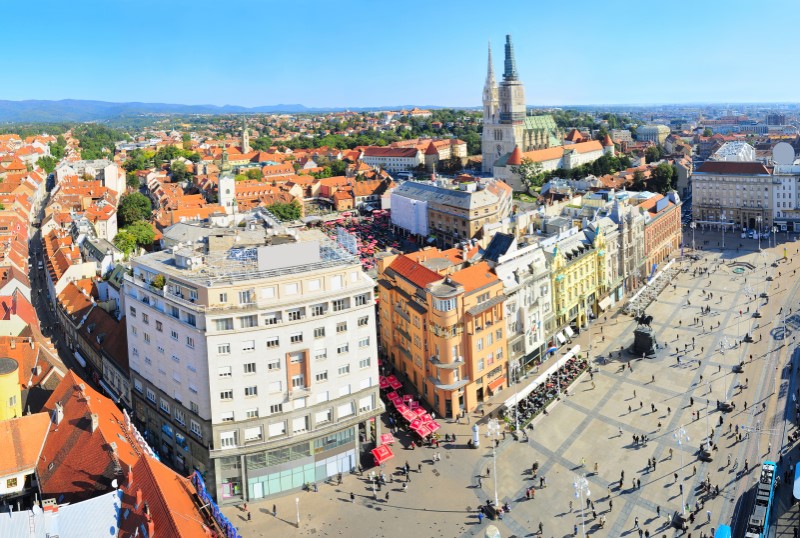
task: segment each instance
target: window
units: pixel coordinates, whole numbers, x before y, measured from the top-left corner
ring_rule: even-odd
[[[157,351],[162,354],[165,353],[165,349],[161,346],[157,346]]]
[[[147,387],[146,391],[146,395],[147,399],[153,403],[157,402],[156,401],[156,396],[153,390]]]
[[[185,414],[183,410],[175,408],[175,421],[179,424],[183,426],[185,425]]]
[[[360,348],[367,347],[370,345],[370,338],[369,337],[359,340],[358,345]]]
[[[262,429],[259,425],[258,427],[245,428],[245,442],[260,440],[262,437]]]
[[[191,363],[187,364],[187,369],[192,372],[196,373],[197,371],[196,367],[192,364]]]
[[[300,333],[294,333],[290,335],[290,342],[293,343],[299,343],[303,342],[303,336],[302,332],[298,332]]]
[[[193,349],[195,347],[194,338],[186,336],[186,346]]]
[[[280,381],[276,381],[269,383],[268,388],[269,392],[281,392],[282,390],[282,382]]]
[[[254,293],[250,290],[243,290],[238,292],[238,299],[240,304],[252,304],[255,300]]]
[[[369,367],[371,363],[371,358],[364,358],[366,359],[361,359],[359,362],[359,368],[362,369]]]
[[[337,412],[338,418],[348,417],[354,413],[354,407],[352,402],[348,402],[348,403],[341,405],[337,407]]]
[[[220,394],[220,399],[223,400],[229,400],[233,399],[233,391],[231,390],[225,390],[227,391],[222,391]]]
[[[219,344],[218,347],[218,354],[223,355],[227,355],[231,353],[231,348],[230,343],[225,343],[223,344]]]
[[[190,420],[190,431],[194,434],[199,438],[203,437],[201,428],[199,423],[194,420]]]
[[[307,431],[308,427],[308,416],[296,418],[292,419],[292,430],[293,434],[301,433]]]
[[[267,313],[269,314],[264,314],[264,324],[267,325],[272,325],[276,324],[280,322],[280,314],[278,313]]]
[[[362,398],[358,402],[358,411],[362,413],[370,411],[373,407],[372,396],[367,396]]]
[[[152,360],[148,357],[146,355],[145,359],[145,363],[148,365],[150,365],[152,364]]]
[[[151,340],[150,334],[148,333],[144,333],[144,339],[145,343],[149,344]]]
[[[250,341],[246,341],[242,342],[242,351],[245,352],[254,351],[255,349],[255,340],[248,340]]]
[[[252,328],[258,326],[258,315],[250,315],[248,316],[244,316],[239,318],[241,328]]]
[[[449,299],[433,299],[433,305],[434,309],[438,311],[445,312],[455,310],[456,306],[456,298],[451,298]]]
[[[222,303],[227,303],[228,300],[227,293],[220,293],[219,296],[219,302]]]
[[[245,387],[244,393],[245,392],[245,397],[250,397],[257,396],[258,393],[257,386],[251,386],[249,387]]]
[[[327,358],[327,350],[325,349],[318,349],[314,351],[314,359],[317,360],[323,360]]]
[[[188,324],[194,327],[196,327],[196,316],[193,314],[187,312],[185,321]]]
[[[328,410],[317,412],[314,417],[317,424],[323,424],[332,421],[332,410],[328,409]]]
[[[172,317],[178,319],[180,314],[179,313],[179,309],[176,307],[172,305],[168,305],[167,308],[167,313]]]
[[[337,347],[337,353],[339,354],[343,354],[349,352],[349,344],[344,344],[344,345]]]
[[[304,317],[304,308],[297,308],[293,309],[287,311],[287,314],[289,321],[298,321]]]
[[[254,408],[256,409],[251,409],[246,411],[245,413],[247,419],[258,418],[259,416],[259,412],[258,408]]]
[[[363,327],[368,326],[369,322],[369,317],[367,316],[363,316],[358,319],[358,325],[359,327]]]
[[[130,316],[135,318],[137,315],[136,308],[132,306],[129,307],[129,312]]]
[[[318,305],[312,305],[311,310],[312,316],[320,316],[325,314],[326,312],[327,305],[325,304],[320,304]]]
[[[342,311],[348,308],[349,308],[349,299],[345,298],[343,299],[338,299],[333,301],[333,311],[337,312]]]
[[[303,388],[305,385],[304,376],[303,374],[300,374],[292,376],[291,382],[292,384],[292,388]]]
[[[276,360],[272,360],[267,363],[267,369],[271,371],[274,370],[280,370],[280,360],[278,359],[274,359]]]
[[[235,447],[237,443],[236,444],[237,431],[231,432],[222,432],[220,435],[220,444],[221,448],[228,448]]]
[[[321,287],[321,283],[319,279],[313,279],[315,280],[311,280],[306,283],[306,290],[309,291],[316,291],[320,289]]]
[[[280,413],[283,411],[282,406],[282,404],[274,404],[270,406],[270,414]]]
[[[190,300],[191,302],[195,302],[198,298],[198,295],[197,290],[193,289],[189,289],[189,294]]]
[[[244,364],[244,373],[247,374],[251,374],[256,373],[256,363],[254,362],[250,362],[252,363],[248,363]]]
[[[268,428],[269,437],[274,437],[281,436],[286,434],[286,426],[285,422],[280,422],[278,423],[270,424]]]
[[[138,357],[139,355],[138,349],[134,347],[132,350],[132,355]]]
[[[233,330],[233,318],[223,318],[214,320],[215,328],[218,331],[226,331]]]
[[[325,327],[318,327],[314,329],[314,338],[321,338],[325,337]]]
[[[16,478],[11,478],[6,480],[6,488],[9,489],[16,488],[18,483],[18,478],[14,477]]]
[[[369,298],[369,294],[362,294],[355,297],[355,305],[358,306],[362,306],[368,304]]]
[[[140,393],[144,392],[143,391],[143,384],[141,380],[135,378],[134,381],[134,388]]]
[[[267,288],[263,288],[261,291],[261,296],[262,298],[267,299],[274,298],[275,294],[275,288],[273,287],[269,287]]]
[[[193,402],[190,401],[190,410],[194,413],[199,413],[199,408],[197,403]]]
[[[234,421],[234,413],[235,412],[232,411],[228,412],[222,412],[220,415],[221,422],[230,422]]]
[[[289,283],[291,284],[286,284],[284,287],[284,293],[287,295],[294,295],[298,293],[299,291],[299,285],[296,283]]]
[[[232,368],[233,367],[229,366],[218,367],[218,376],[221,378],[225,378],[232,377]]]
[[[318,382],[322,382],[327,381],[328,377],[328,375],[327,371],[322,371],[324,372],[317,373],[315,376],[315,380]]]
[[[279,337],[275,336],[276,337],[271,337],[267,338],[266,343],[266,347],[269,348],[274,348],[279,346]]]
[[[342,376],[350,373],[350,368],[349,364],[345,365],[338,368],[338,375]]]
[[[342,333],[347,331],[347,323],[345,322],[338,322],[336,326],[336,332],[338,333]]]
[[[156,330],[159,332],[163,332],[163,324],[161,321],[157,321],[155,322]]]
[[[174,340],[178,340],[179,336],[176,330],[171,330],[170,333],[171,338]]]
[[[138,333],[137,327],[133,326],[132,329],[132,334],[137,337]]]

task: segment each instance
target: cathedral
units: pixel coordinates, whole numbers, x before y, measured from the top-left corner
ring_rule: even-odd
[[[513,46],[510,35],[506,35],[503,79],[498,86],[496,82],[492,62],[491,44],[489,48],[487,76],[483,92],[482,170],[487,173],[492,173],[495,162],[503,156],[509,155],[517,146],[523,152],[553,147],[562,145],[563,136],[557,127],[553,118],[549,115],[535,116],[527,116],[526,109],[524,87],[518,76]]]

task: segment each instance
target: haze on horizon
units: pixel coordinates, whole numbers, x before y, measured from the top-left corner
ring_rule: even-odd
[[[479,106],[486,71],[487,41],[493,41],[495,73],[502,74],[502,49],[505,33],[513,36],[520,79],[525,83],[527,103],[548,105],[797,102],[800,74],[793,67],[793,34],[776,21],[793,21],[800,15],[800,1],[780,0],[757,4],[741,0],[695,2],[688,13],[663,8],[664,4],[617,0],[605,2],[579,0],[570,4],[494,4],[472,0],[434,3],[415,1],[398,10],[395,4],[357,0],[335,6],[322,0],[300,0],[288,6],[270,1],[243,0],[235,6],[205,0],[82,2],[79,6],[47,0],[35,14],[35,33],[31,25],[15,24],[6,27],[7,43],[17,43],[17,52],[7,56],[3,99],[85,99],[119,102],[147,102],[255,106],[298,103],[310,107],[372,107],[407,104],[466,107]],[[14,2],[5,7],[6,20],[30,20],[29,6]]]

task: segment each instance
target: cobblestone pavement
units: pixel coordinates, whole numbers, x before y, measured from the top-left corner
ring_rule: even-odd
[[[492,469],[492,451],[486,438],[475,451],[466,447],[473,421],[479,420],[483,434],[487,417],[475,414],[460,423],[442,421],[442,432],[458,435],[455,443],[411,451],[395,445],[395,458],[386,464],[395,481],[373,495],[367,476],[347,475],[342,485],[320,484],[318,493],[302,492],[249,504],[252,522],[240,506],[222,509],[238,525],[244,536],[323,536],[428,537],[481,536],[489,522],[497,527],[504,538],[514,536],[563,537],[574,532],[614,537],[639,535],[638,527],[655,537],[679,535],[668,527],[668,518],[685,504],[697,516],[689,531],[695,536],[749,514],[751,493],[761,460],[784,458],[780,474],[795,455],[782,446],[786,433],[795,427],[784,419],[794,415],[792,394],[797,390],[789,352],[800,324],[787,315],[790,307],[800,315],[800,282],[792,272],[800,268],[797,244],[789,241],[790,261],[782,261],[783,245],[757,253],[754,240],[740,240],[737,234],[732,250],[701,251],[701,260],[680,262],[685,269],[647,310],[661,347],[655,358],[617,357],[618,348],[632,344],[633,319],[618,312],[621,303],[572,340],[594,358],[611,358],[603,364],[595,363],[594,388],[585,373],[564,398],[536,420],[528,442],[516,441],[509,434],[496,450],[496,477]],[[500,500],[511,502],[512,511],[498,521],[477,520],[477,506],[494,497],[495,477]],[[778,536],[790,536],[798,512],[789,510],[790,487],[782,487],[778,497]],[[575,496],[574,481],[586,477],[593,507]],[[708,463],[698,459],[700,445],[709,435],[717,447]],[[484,411],[491,415],[513,392],[513,386],[485,404]],[[721,238],[716,234],[696,232],[696,244],[708,248]],[[411,480],[404,492],[398,470],[407,460],[412,468]],[[700,487],[706,479],[721,492],[707,501]],[[731,401],[736,408],[726,414],[716,409],[716,400]],[[709,268],[710,275],[693,277],[695,268]],[[539,462],[539,478],[530,476],[531,463]],[[534,499],[526,500],[525,489],[534,486]],[[755,343],[737,344],[749,332]],[[744,372],[734,374],[733,367],[743,361]],[[752,298],[767,289],[770,299]],[[647,442],[634,442],[633,436],[647,436]],[[441,461],[433,462],[433,453],[441,452]],[[298,498],[301,525],[296,527]],[[711,307],[709,313],[700,315],[700,307]],[[736,440],[736,427],[745,438]],[[758,307],[761,318],[751,316]],[[750,472],[742,472],[747,459]]]

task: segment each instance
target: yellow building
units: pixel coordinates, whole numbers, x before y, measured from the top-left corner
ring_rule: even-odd
[[[2,421],[22,416],[22,404],[19,373],[19,363],[13,359],[5,357],[0,358],[0,421]]]
[[[414,385],[418,394],[442,417],[451,418],[464,411],[472,411],[487,397],[507,386],[507,337],[505,329],[503,285],[485,261],[469,265],[468,259],[477,252],[455,249],[440,251],[434,247],[411,254],[386,257],[378,261],[380,309],[379,335],[383,356]]]
[[[584,233],[573,229],[568,237],[562,239],[553,246],[545,250],[551,269],[553,297],[557,331],[555,336],[557,343],[563,343],[564,337],[559,329],[563,329],[571,336],[571,326],[582,328],[588,324],[589,318],[597,315],[599,298],[603,296],[607,284],[606,265],[604,258],[606,254],[606,245],[604,233],[600,232],[596,235],[593,242],[588,239]]]

